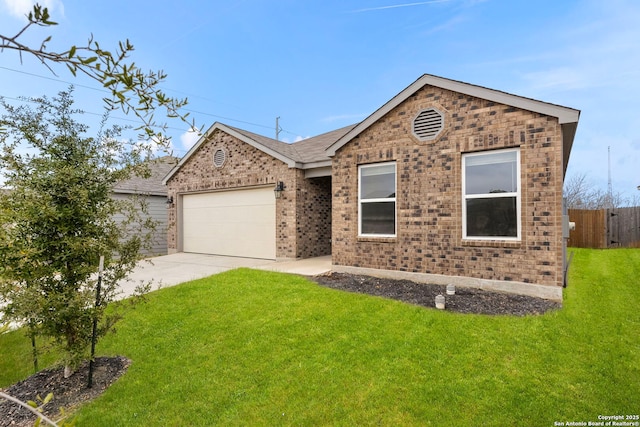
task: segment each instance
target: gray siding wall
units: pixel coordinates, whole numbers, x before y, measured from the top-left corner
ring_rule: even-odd
[[[113,194],[113,198],[117,200],[129,199],[135,197],[142,198],[147,205],[147,217],[151,217],[156,223],[156,227],[152,239],[152,246],[150,250],[146,250],[142,252],[145,256],[167,255],[167,213],[166,196],[145,196],[125,194]],[[118,215],[115,220],[122,220],[122,216]]]

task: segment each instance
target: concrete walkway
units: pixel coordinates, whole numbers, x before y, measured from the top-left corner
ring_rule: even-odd
[[[186,253],[178,253],[170,255],[156,257],[140,262],[127,281],[120,284],[122,293],[121,298],[129,297],[138,285],[152,281],[152,290],[162,287],[167,287],[219,273],[233,269],[242,267],[304,275],[316,275],[331,271],[331,256],[326,256],[300,260],[280,261]]]

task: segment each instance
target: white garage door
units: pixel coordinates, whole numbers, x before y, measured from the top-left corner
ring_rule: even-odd
[[[183,251],[187,252],[270,259],[275,259],[276,241],[275,199],[272,187],[258,189],[239,190],[187,195],[182,198]]]

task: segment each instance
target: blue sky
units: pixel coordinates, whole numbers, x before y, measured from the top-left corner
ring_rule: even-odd
[[[104,48],[113,49],[118,40],[130,39],[136,48],[133,59],[144,70],[163,70],[169,75],[163,87],[170,96],[189,97],[191,114],[205,130],[216,120],[274,138],[276,117],[280,116],[281,138],[289,142],[326,132],[364,119],[425,72],[578,109],[582,112],[567,175],[585,174],[594,185],[606,189],[608,146],[611,151],[611,172],[614,190],[634,197],[640,184],[640,75],[640,3],[636,0],[579,1],[453,0],[415,1],[406,0],[278,1],[109,1],[45,0],[58,27],[31,30],[22,39],[35,45],[51,34],[50,48],[63,50],[74,44],[82,44],[92,33]],[[0,95],[7,97],[53,95],[74,82],[78,106],[91,113],[101,114],[103,94],[97,83],[80,78],[75,79],[62,68],[56,77],[32,58],[24,57],[22,63],[16,52],[0,52]],[[0,34],[11,35],[20,29],[31,4],[30,0],[0,0]],[[182,156],[195,141],[184,123],[169,122],[175,153]],[[125,124],[119,111],[112,120]],[[97,121],[97,115],[89,115],[87,121]]]

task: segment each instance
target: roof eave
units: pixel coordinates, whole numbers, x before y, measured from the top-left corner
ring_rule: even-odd
[[[167,185],[168,182],[186,162],[200,147],[204,143],[217,127],[219,123],[215,122],[204,134],[202,134],[196,142],[191,148],[180,160],[176,165],[165,177],[162,181],[162,185]]]
[[[300,168],[305,170],[319,168],[330,167],[332,166],[332,162],[329,158],[329,160],[323,161],[312,162],[301,164]]]
[[[229,134],[235,137],[259,150],[287,164],[290,168],[299,167],[299,163],[292,159],[280,153],[275,151],[237,131],[221,123],[218,123],[220,129]]]
[[[578,123],[577,122],[566,123],[561,125],[563,144],[563,178],[565,177],[570,157],[570,155],[576,132]]]
[[[216,130],[220,130],[235,137],[240,140],[269,155],[287,164],[290,168],[301,167],[301,164],[292,159],[285,156],[261,144],[254,140],[219,122],[215,122],[198,140],[194,145],[177,164],[165,177],[162,182],[166,186],[168,182],[195,152],[199,149],[202,144],[206,142],[209,138]]]
[[[129,194],[133,195],[150,196],[157,196],[166,197],[167,193],[166,192],[152,191],[139,190],[125,189],[113,189],[113,193],[116,194]]]
[[[532,99],[458,81],[431,75],[425,74],[410,85],[364,120],[327,149],[326,154],[332,158],[339,149],[412,95],[424,86],[429,85],[476,97],[526,110],[531,111],[558,118],[559,124],[577,123],[580,111],[575,109]]]

